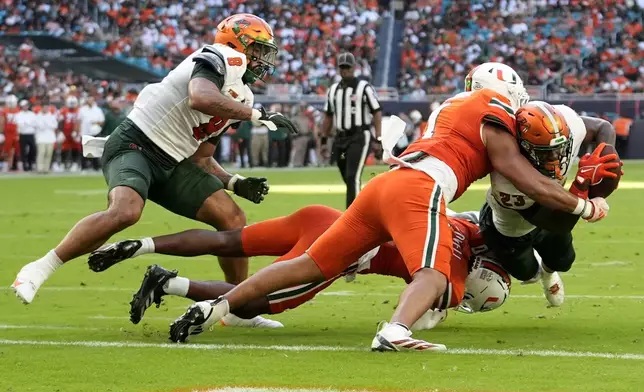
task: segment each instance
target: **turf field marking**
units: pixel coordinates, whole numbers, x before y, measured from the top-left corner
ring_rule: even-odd
[[[113,316],[98,315],[94,316],[89,316],[88,319],[99,320],[130,320],[130,318],[125,316]],[[164,317],[150,317],[146,316],[145,319],[148,320],[173,321],[177,318]],[[187,307],[182,308],[186,310]]]
[[[318,388],[315,389],[303,388],[287,388],[265,387],[227,387],[219,387],[204,389],[196,389],[191,392],[376,392],[372,390],[337,389],[331,388],[320,389]]]
[[[340,194],[344,195],[346,192],[346,185],[337,183],[338,184],[292,184],[288,185],[270,184],[270,193],[277,194]],[[61,195],[90,196],[105,196],[106,189],[57,189],[53,193]],[[620,191],[625,189],[638,190],[644,189],[644,182],[622,181],[619,186]],[[489,187],[489,183],[474,183],[467,190],[482,191],[486,191]]]
[[[86,286],[59,286],[49,287],[45,286],[39,290],[52,291],[120,291],[133,292],[132,288]],[[343,296],[362,297],[360,296],[386,297],[399,296],[400,292],[383,293],[381,292],[367,292],[363,293],[352,291],[329,291],[319,293],[318,296]],[[578,295],[573,294],[565,296],[566,298],[575,299],[612,299],[635,300],[644,300],[644,295]],[[536,299],[544,297],[541,295],[511,295],[511,298]],[[10,287],[0,287],[0,291],[7,291],[12,290]],[[98,318],[102,317],[106,319],[113,316],[99,316],[91,316]],[[399,288],[392,286],[387,286],[391,288]],[[127,318],[114,316],[114,318]],[[404,288],[401,284],[400,289]]]
[[[203,350],[207,351],[228,350],[257,350],[303,352],[367,352],[368,348],[344,346],[316,346],[294,345],[252,345],[230,344],[185,344],[151,343],[119,341],[60,341],[0,339],[0,345],[35,346],[48,346],[61,347],[65,346],[95,348],[156,348],[186,350]],[[460,355],[505,356],[565,357],[580,358],[592,358],[630,360],[644,360],[644,354],[634,353],[611,353],[544,350],[522,350],[514,349],[508,350],[488,349],[454,348],[446,350],[445,354]],[[442,353],[432,353],[424,355],[436,355]]]
[[[0,324],[0,330],[20,329],[41,330],[75,330],[92,331],[105,330],[105,328],[83,327],[66,326],[56,325],[18,325]]]

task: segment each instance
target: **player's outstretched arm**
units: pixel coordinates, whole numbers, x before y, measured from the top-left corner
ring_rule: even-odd
[[[539,173],[520,152],[516,139],[504,129],[489,123],[484,125],[482,133],[493,168],[510,181],[520,191],[540,204],[552,209],[560,210],[578,215],[587,220],[592,221],[600,220],[606,215],[608,207],[603,199],[595,199],[588,201],[571,194],[555,181]]]
[[[614,146],[616,138],[616,133],[612,124],[604,119],[591,117],[581,116],[581,118],[586,128],[587,133],[584,141],[598,144],[605,143]]]

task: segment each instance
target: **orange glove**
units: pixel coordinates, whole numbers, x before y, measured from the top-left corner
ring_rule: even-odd
[[[617,178],[616,174],[610,171],[611,170],[622,166],[622,162],[610,162],[618,159],[616,154],[609,154],[604,156],[600,156],[606,144],[601,142],[597,147],[592,154],[586,154],[580,159],[579,166],[575,179],[570,188],[570,192],[581,198],[587,199],[590,186],[598,184],[604,178]]]

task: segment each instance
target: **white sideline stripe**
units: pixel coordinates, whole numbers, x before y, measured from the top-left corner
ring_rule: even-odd
[[[322,292],[317,295],[324,296],[372,296],[385,297],[398,296],[401,292],[381,293],[362,293],[350,291],[331,291],[329,292]],[[598,295],[566,295],[566,298],[577,299],[621,299],[640,300],[644,300],[644,295],[616,295],[612,296]],[[515,295],[511,294],[509,298],[521,298],[525,299],[544,298],[543,295]],[[401,286],[402,289],[405,286]]]
[[[0,339],[0,345],[39,346],[65,346],[99,348],[155,348],[211,351],[222,350],[256,350],[279,351],[308,352],[365,352],[367,348],[343,346],[316,346],[294,345],[254,345],[232,344],[181,344],[159,343],[149,343],[118,341],[113,342],[105,341],[57,341],[35,340],[22,340]],[[542,350],[521,350],[515,349],[509,350],[487,349],[456,348],[445,351],[446,354],[461,355],[521,356],[554,357],[593,358],[631,360],[644,360],[644,354],[632,353],[609,353]]]
[[[88,319],[99,320],[129,320],[129,317],[123,316],[111,316],[98,315],[94,316],[89,316]],[[172,321],[173,321],[177,318],[165,317],[150,317],[146,316],[145,319],[148,320]],[[187,309],[187,307],[183,307],[183,309]]]
[[[83,327],[66,326],[56,325],[18,325],[0,324],[0,330],[17,329],[43,330],[77,330],[92,331],[105,330],[105,328]]]
[[[275,185],[271,184],[269,193],[278,194],[346,194],[346,184],[309,184]],[[54,191],[55,194],[85,196],[97,196],[95,195],[105,196],[107,189],[59,189]],[[644,182],[638,182],[624,181],[619,184],[620,191],[626,189],[644,189]],[[476,183],[469,186],[467,190],[486,191],[489,187],[489,183]]]
[[[191,391],[194,392],[371,392],[368,390],[340,390],[331,388],[323,389],[315,389],[293,388],[284,388],[262,387],[216,387],[218,388],[198,389]]]
[[[105,291],[120,291],[133,292],[134,288],[104,287],[85,286],[73,287],[45,287],[39,289],[47,291],[96,291],[100,292]],[[317,296],[354,296],[358,297],[363,296],[388,297],[400,295],[400,292],[383,293],[381,292],[363,293],[351,291],[323,291]],[[614,299],[637,300],[644,300],[644,295],[572,295],[566,295],[566,298],[573,299]],[[510,298],[534,299],[543,298],[543,295],[511,295]],[[91,316],[95,318],[112,318],[116,319],[120,318],[127,319],[127,317],[95,316]],[[6,287],[0,287],[0,291],[7,291],[13,289]],[[400,286],[401,290],[404,286]]]

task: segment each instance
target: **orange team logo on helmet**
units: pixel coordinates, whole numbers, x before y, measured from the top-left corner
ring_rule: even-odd
[[[278,50],[274,37],[272,29],[263,19],[251,14],[237,14],[224,19],[217,27],[217,31],[215,37],[215,43],[226,45],[246,55],[248,64],[246,73],[244,75],[245,81],[252,83],[258,79],[263,81],[275,71],[275,63]]]
[[[518,131],[517,135],[522,152],[541,173],[555,179],[561,180],[565,171],[570,164],[572,147],[572,136],[569,126],[561,113],[547,102],[532,101],[519,109],[516,114]]]

